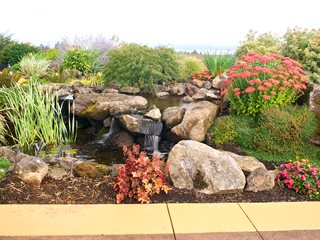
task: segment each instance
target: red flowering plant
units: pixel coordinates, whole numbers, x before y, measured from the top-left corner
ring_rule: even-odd
[[[205,81],[209,81],[213,79],[213,75],[209,72],[211,71],[206,70],[204,71],[198,71],[193,73],[192,78],[193,79]]]
[[[290,189],[292,189],[301,194],[306,195],[311,198],[320,199],[320,169],[315,166],[310,164],[308,160],[304,159],[295,162],[291,161],[280,166],[280,171],[275,179],[282,183]]]
[[[232,109],[238,114],[254,115],[262,110],[270,107],[294,102],[300,95],[304,94],[308,81],[305,73],[302,69],[300,63],[291,59],[278,54],[265,55],[252,52],[247,55],[240,57],[238,61],[227,73],[228,79],[222,83],[223,88],[221,94],[222,96],[226,95],[230,101]]]
[[[161,190],[167,193],[171,188],[166,184],[165,163],[160,158],[158,154],[154,154],[151,160],[144,151],[140,151],[140,146],[135,144],[130,148],[124,146],[123,151],[125,159],[125,164],[119,166],[118,171],[113,188],[117,192],[116,197],[117,204],[121,202],[126,198],[133,198],[137,200],[142,203],[150,203],[151,201],[150,196],[154,195],[155,193],[159,194]]]

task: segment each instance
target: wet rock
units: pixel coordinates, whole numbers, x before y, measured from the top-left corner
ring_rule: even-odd
[[[186,91],[185,86],[186,85],[182,83],[178,83],[173,85],[168,86],[168,87],[167,91],[171,94],[173,95],[177,95],[179,96],[184,95]]]
[[[161,119],[161,115],[162,117],[160,110],[161,109],[156,108],[154,109],[152,109],[144,115],[144,116],[154,120],[158,120]]]
[[[81,177],[96,178],[106,176],[104,175],[109,175],[111,171],[110,170],[107,166],[103,164],[99,164],[94,162],[83,162],[75,165],[74,171],[75,175]]]
[[[110,117],[106,118],[103,122],[103,127],[105,127],[106,128],[111,126],[112,121],[112,117]]]
[[[76,115],[82,117],[94,119],[99,121],[103,121],[105,119],[110,116],[110,110],[115,107],[119,109],[119,108],[126,109],[130,108],[133,109],[146,108],[147,104],[147,100],[140,96],[131,96],[123,94],[109,93],[93,93],[89,94],[78,94],[75,99],[73,104],[73,108]]]
[[[48,171],[48,165],[43,161],[39,158],[31,156],[29,156],[22,159],[22,160],[17,163],[17,167],[16,172],[15,172],[20,179],[26,183],[31,184],[38,186],[40,185],[43,178],[47,175]]]
[[[191,97],[187,95],[187,96],[184,97],[180,100],[184,103],[189,103],[194,102],[194,99]]]
[[[119,92],[121,93],[130,94],[135,94],[140,93],[140,89],[135,87],[131,87],[127,86],[128,87],[124,87],[120,88]]]
[[[195,100],[204,100],[206,98],[206,94],[210,91],[204,88],[201,89],[197,92],[197,93],[192,96],[192,99]]]
[[[232,157],[231,157],[202,143],[189,140],[184,140],[175,145],[170,152],[167,162],[171,180],[176,188],[185,189],[195,189],[196,191],[208,194],[221,193],[226,193],[242,191],[246,184],[245,176],[239,166]]]
[[[170,94],[167,92],[163,92],[165,91],[161,92],[157,92],[156,95],[158,98],[165,97],[165,96],[169,96]]]
[[[190,139],[191,140],[199,141],[201,142],[205,140],[207,131],[212,124],[218,112],[219,108],[218,106],[214,104],[207,101],[202,101],[195,103],[191,103],[186,110],[182,122],[178,125],[172,128],[171,131],[173,133],[182,140]]]
[[[187,83],[186,86],[186,94],[190,96],[192,96],[196,94],[199,90],[199,88],[189,83]]]
[[[134,141],[134,138],[127,132],[123,130],[120,130],[115,133],[110,135],[105,141],[104,143],[106,146],[110,146],[114,148],[121,149],[124,147],[122,146],[129,146],[133,145]]]
[[[72,89],[60,88],[62,89],[60,89],[54,93],[56,93],[56,94],[59,98],[68,96],[73,94],[72,91]]]
[[[192,79],[190,82],[190,83],[198,88],[203,88],[205,84],[205,82],[201,80],[196,79]]]
[[[255,192],[268,190],[272,189],[275,185],[275,179],[274,174],[271,173],[264,167],[260,168],[258,168],[253,171],[248,175],[247,180],[247,184],[245,190]]]
[[[155,121],[151,119],[143,117],[144,116],[138,115],[130,115],[126,114],[117,118],[117,121],[121,127],[122,126],[125,129],[132,134],[141,134],[156,135],[156,136],[160,135],[160,134],[162,130],[162,122],[160,121]]]
[[[54,179],[56,180],[60,180],[67,176],[68,174],[64,168],[54,166],[50,166],[49,169],[49,171],[48,176],[49,176]]]
[[[182,120],[186,110],[183,108],[176,106],[174,107],[170,107],[164,110],[162,118],[164,122],[166,127],[169,129],[181,123]]]

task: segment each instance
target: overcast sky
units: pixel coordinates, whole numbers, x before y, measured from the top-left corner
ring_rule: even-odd
[[[320,28],[320,0],[191,0],[51,0],[1,0],[0,5],[0,32],[6,32],[14,34],[14,39],[37,44],[53,45],[63,37],[73,38],[75,36],[95,35],[99,34],[109,38],[114,35],[119,36],[120,40],[127,42],[137,42],[152,45],[167,45],[179,48],[204,45],[211,47],[225,45],[235,47],[250,29],[264,32],[271,31],[281,36],[288,28],[296,26],[311,28]]]

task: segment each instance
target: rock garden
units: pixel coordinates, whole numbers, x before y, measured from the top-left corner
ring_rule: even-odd
[[[13,41],[4,34],[0,34],[0,41],[7,43],[0,51],[1,70],[0,75],[0,143],[0,203],[118,203],[183,202],[256,202],[279,201],[310,201],[320,198],[320,119],[319,54],[310,56],[306,53],[319,51],[319,31],[312,30],[305,32],[299,29],[292,29],[286,34],[282,44],[277,48],[258,41],[248,47],[247,42],[242,42],[235,54],[215,54],[207,53],[195,55],[178,53],[172,49],[163,47],[151,48],[135,44],[120,43],[105,39],[105,44],[96,45],[92,37],[92,46],[88,49],[67,41],[53,49],[43,49]],[[297,55],[291,39],[304,35],[309,37],[306,46],[298,48],[301,54]]]

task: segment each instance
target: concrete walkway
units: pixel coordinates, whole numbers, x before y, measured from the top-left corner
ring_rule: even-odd
[[[223,240],[236,240],[240,239],[255,240],[293,240],[297,239],[320,240],[320,202],[295,202],[293,203],[233,203],[211,204],[160,204],[138,205],[35,205],[0,205],[0,240],[7,239],[11,240],[16,239],[22,240],[39,239],[93,240],[104,240],[108,239],[123,240],[127,239],[132,240],[194,240],[198,239]]]

